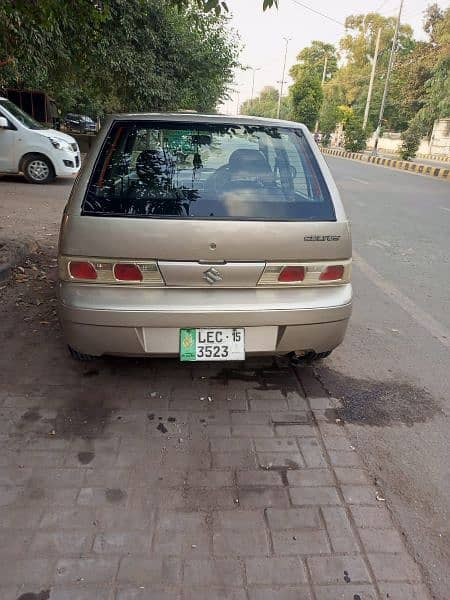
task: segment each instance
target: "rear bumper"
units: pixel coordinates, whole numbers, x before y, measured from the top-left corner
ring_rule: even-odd
[[[179,329],[193,327],[245,327],[246,353],[286,353],[292,351],[308,351],[323,352],[333,349],[342,342],[351,312],[352,290],[350,284],[341,286],[303,289],[195,289],[149,288],[143,289],[60,283],[60,318],[67,343],[79,352],[95,355],[109,354],[130,355],[177,355],[179,351]]]

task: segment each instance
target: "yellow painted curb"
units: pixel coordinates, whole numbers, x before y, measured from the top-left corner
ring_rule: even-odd
[[[343,150],[334,149],[330,149],[322,147],[321,150],[323,154],[363,161],[392,168],[413,172],[418,174],[425,175],[442,179],[450,180],[450,168],[434,167],[429,165],[394,159],[390,159],[382,157],[375,157],[360,153],[354,153]]]

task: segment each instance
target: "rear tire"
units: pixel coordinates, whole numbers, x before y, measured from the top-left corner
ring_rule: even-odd
[[[68,346],[68,348],[72,358],[78,361],[85,362],[93,361],[94,360],[98,358],[98,357],[92,355],[81,353],[72,348],[72,347]]]
[[[43,155],[37,154],[31,154],[26,157],[22,164],[22,169],[27,182],[35,184],[44,184],[52,182],[55,179],[55,175],[53,166],[49,159]]]
[[[312,360],[318,360],[327,358],[332,352],[332,350],[328,351],[315,354],[312,358]]]

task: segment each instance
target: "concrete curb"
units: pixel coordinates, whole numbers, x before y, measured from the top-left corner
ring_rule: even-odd
[[[406,171],[412,172],[417,174],[430,176],[450,181],[450,168],[434,167],[430,165],[409,162],[396,159],[391,159],[383,157],[374,157],[359,153],[348,152],[344,150],[321,148],[322,153],[334,156],[352,159]]]
[[[10,240],[0,241],[0,282],[6,282],[11,276],[13,269],[30,254],[37,251],[39,244],[33,240],[18,241]]]

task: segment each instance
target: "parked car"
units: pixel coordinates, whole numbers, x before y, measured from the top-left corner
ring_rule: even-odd
[[[32,183],[42,184],[51,182],[57,176],[72,176],[78,173],[80,166],[80,154],[78,145],[74,138],[60,131],[49,129],[35,120],[9,100],[0,96],[0,173],[17,173],[22,172],[27,180]]]
[[[66,129],[77,132],[84,133],[95,133],[97,129],[96,123],[88,116],[70,113],[64,117],[63,123]]]
[[[128,114],[109,117],[86,160],[63,215],[59,248],[59,310],[64,335],[73,357],[83,360],[107,354],[157,356],[179,356],[182,361],[241,360],[252,354],[292,354],[323,358],[343,341],[352,305],[350,228],[335,184],[324,160],[306,127],[297,123],[259,118],[178,114]],[[188,153],[176,152],[181,138]]]

